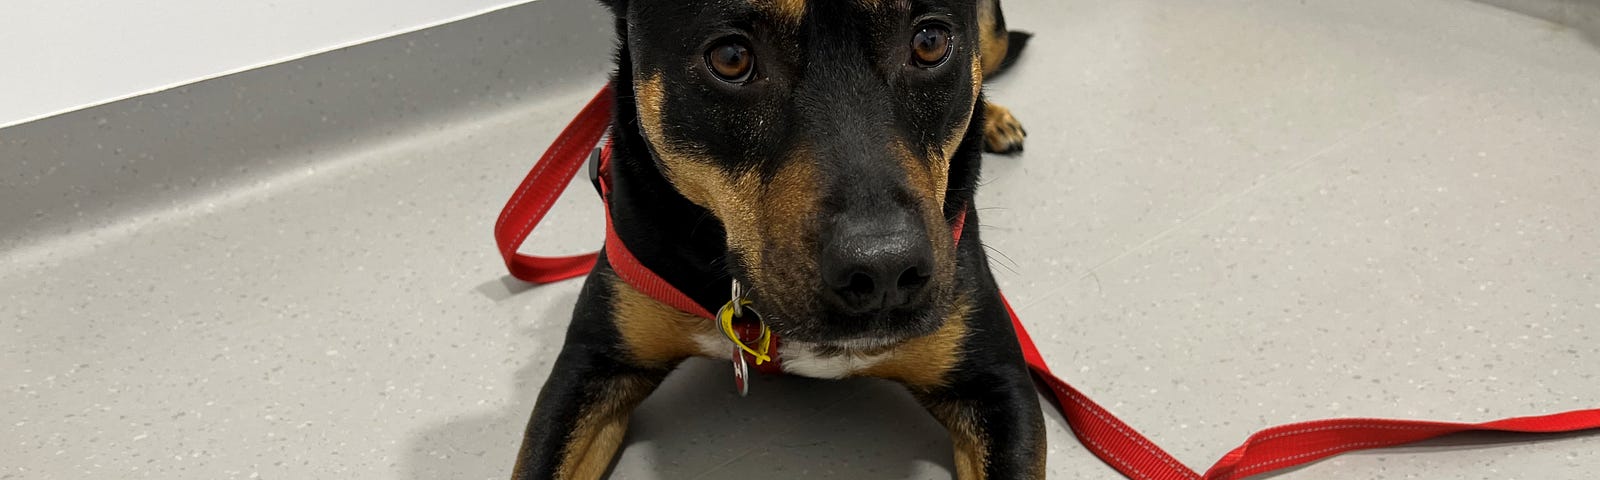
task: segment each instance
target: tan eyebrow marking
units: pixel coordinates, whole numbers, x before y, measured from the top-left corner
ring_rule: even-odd
[[[798,25],[805,15],[807,8],[806,0],[751,0],[756,6],[770,13],[780,21],[793,25]]]

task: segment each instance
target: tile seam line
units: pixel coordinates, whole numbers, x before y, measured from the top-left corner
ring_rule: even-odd
[[[1077,278],[1081,281],[1096,276],[1100,269],[1138,252],[1145,251],[1194,221],[1250,195],[1264,186],[1271,184],[1288,175],[1300,171],[1318,159],[1349,144],[1353,140],[1397,119],[1414,113],[1419,107],[1433,98],[1432,94],[1426,94],[1421,97],[1388,114],[1339,137],[1325,146],[1290,165],[1255,181],[1240,190],[1225,195],[1203,208],[1181,218],[1172,225],[1111,257],[1096,263]],[[1067,286],[1063,285],[1050,290],[1020,306],[1026,308],[1057,294]]]

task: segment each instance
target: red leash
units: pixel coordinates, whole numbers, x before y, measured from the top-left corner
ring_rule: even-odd
[[[551,283],[588,274],[599,256],[595,253],[563,257],[542,257],[520,254],[517,250],[577,174],[587,157],[605,133],[610,123],[613,99],[609,83],[586,105],[580,113],[561,133],[528,174],[503,209],[496,223],[495,232],[496,243],[509,271],[514,277],[533,283]],[[607,226],[605,246],[609,261],[619,277],[645,294],[674,308],[710,319],[711,313],[642,265],[620,241],[610,223],[609,202],[604,200]],[[600,151],[601,159],[610,158],[609,141]],[[609,194],[606,182],[599,182],[602,197]]]
[[[1455,423],[1406,420],[1352,418],[1310,421],[1274,427],[1257,432],[1200,475],[1052,373],[1008,301],[1006,307],[1029,368],[1048,389],[1078,440],[1100,459],[1129,478],[1151,480],[1188,479],[1238,479],[1307,463],[1345,452],[1401,445],[1459,432],[1484,431],[1528,433],[1560,433],[1600,428],[1600,409],[1579,410],[1543,416],[1517,417],[1479,423]],[[512,276],[534,283],[549,283],[587,274],[595,262],[596,254],[561,257],[539,257],[520,254],[516,251],[583,165],[591,149],[599,142],[610,122],[613,97],[609,84],[592,99],[538,161],[504,208],[495,226],[495,238]],[[609,263],[623,280],[658,301],[701,317],[712,318],[712,314],[645,267],[623,245],[611,225],[607,201],[607,235],[605,245]],[[602,174],[611,150],[609,143],[600,151]],[[607,195],[605,182],[599,182],[602,195]],[[964,223],[959,218],[955,226],[957,233]]]

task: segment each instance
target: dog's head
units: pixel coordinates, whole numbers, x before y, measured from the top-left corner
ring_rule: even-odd
[[[638,127],[661,174],[683,196],[718,219],[726,231],[730,273],[752,288],[756,306],[773,329],[792,340],[861,345],[906,339],[936,331],[955,302],[955,248],[945,207],[953,159],[967,137],[981,86],[978,15],[973,1],[877,0],[620,0],[610,3],[622,32],[624,67],[637,110]]]

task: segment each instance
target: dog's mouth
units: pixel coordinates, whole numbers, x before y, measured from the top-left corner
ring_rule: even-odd
[[[763,322],[785,341],[797,341],[854,351],[873,350],[891,347],[912,339],[932,334],[942,326],[953,307],[954,301],[948,279],[929,279],[922,299],[914,304],[897,307],[862,311],[845,308],[830,300],[831,295],[824,282],[814,282],[811,289],[788,289],[777,286],[762,288],[773,283],[751,278],[747,284],[754,286],[750,297]]]
[[[763,313],[762,321],[777,334],[788,341],[797,341],[840,348],[848,350],[868,350],[889,347],[933,333],[943,324],[946,308],[926,308],[919,312],[897,312],[873,318],[849,317],[829,314],[825,312],[807,317],[787,315],[788,310],[770,302],[759,302],[756,304],[772,314]]]
[[[858,337],[858,338],[847,339],[821,343],[820,345],[827,347],[846,351],[859,352],[872,352],[876,350],[888,349],[900,345],[911,338]]]

